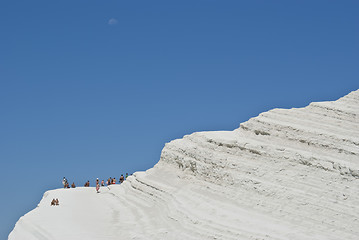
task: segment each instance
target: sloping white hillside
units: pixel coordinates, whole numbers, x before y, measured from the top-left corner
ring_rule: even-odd
[[[117,239],[281,239],[285,240],[326,239],[358,239],[359,229],[359,89],[334,102],[311,103],[307,108],[293,109],[274,109],[248,121],[240,125],[240,128],[230,132],[206,132],[196,133],[168,143],[162,151],[161,159],[155,167],[145,172],[134,173],[124,184],[101,189],[101,193],[97,194],[94,188],[60,189],[46,192],[38,207],[21,218],[9,236],[9,240],[57,239],[61,240],[94,239],[108,240]],[[60,206],[51,208],[50,203],[53,198],[60,199]]]

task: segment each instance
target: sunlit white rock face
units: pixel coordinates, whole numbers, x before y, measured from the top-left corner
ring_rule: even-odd
[[[97,194],[94,188],[60,189],[47,192],[36,209],[30,212],[20,219],[9,236],[9,240],[55,239],[67,240],[78,239],[212,239],[326,239],[359,239],[359,89],[334,102],[313,103],[304,108],[292,109],[274,109],[244,123],[237,130],[225,132],[202,132],[193,134],[166,144],[162,152],[160,161],[155,167],[145,172],[137,172],[122,184],[101,189],[101,193]],[[54,197],[60,198],[60,206],[51,208],[50,203]]]

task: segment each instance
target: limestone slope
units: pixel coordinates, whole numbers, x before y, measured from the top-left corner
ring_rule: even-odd
[[[292,109],[275,109],[261,114],[240,125],[238,129],[231,131],[195,133],[166,144],[163,150],[158,164],[146,172],[137,172],[122,184],[102,189],[98,195],[93,188],[61,189],[47,192],[37,208],[20,219],[9,236],[9,240],[35,239],[214,239],[358,239],[359,232],[359,89],[336,101],[313,103],[304,108]],[[58,197],[62,203],[57,208],[48,206],[53,197]]]

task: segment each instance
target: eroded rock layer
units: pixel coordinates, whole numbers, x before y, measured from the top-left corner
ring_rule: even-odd
[[[313,103],[304,108],[292,109],[276,109],[263,113],[242,124],[235,131],[195,133],[169,143],[163,149],[159,163],[153,168],[145,172],[139,172],[130,177],[121,185],[105,188],[98,194],[91,188],[83,188],[66,190],[62,189],[46,193],[38,208],[21,218],[9,238],[10,240],[31,239],[281,239],[358,239],[359,230],[359,89],[336,101]],[[56,195],[60,195],[63,203],[57,212],[49,206],[47,201]],[[62,222],[62,226],[55,226],[46,220],[55,217]],[[91,204],[76,200],[85,197],[91,198]],[[101,226],[92,225],[101,218]],[[77,225],[74,229],[68,222]],[[93,204],[101,207],[93,209]],[[93,212],[83,216],[86,211]],[[67,232],[60,229],[72,229]]]

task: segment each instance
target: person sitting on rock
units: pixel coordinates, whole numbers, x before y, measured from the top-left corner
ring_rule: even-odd
[[[72,188],[76,188],[75,183],[74,185],[74,181],[71,186]]]

